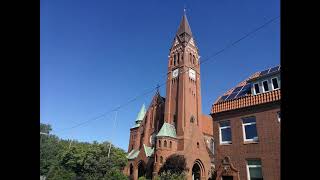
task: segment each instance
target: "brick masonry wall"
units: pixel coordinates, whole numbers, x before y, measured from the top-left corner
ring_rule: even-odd
[[[215,142],[215,166],[219,167],[223,158],[229,156],[235,168],[240,171],[240,179],[246,180],[247,178],[246,159],[255,158],[260,159],[262,164],[262,170],[263,178],[269,180],[280,180],[280,123],[278,122],[277,113],[280,109],[280,103],[275,103],[273,104],[269,104],[262,106],[253,107],[236,112],[231,112],[217,115],[213,115],[213,130]],[[242,117],[255,116],[256,118],[256,124],[259,141],[258,143],[245,143],[243,139]],[[232,135],[232,144],[228,145],[220,145],[219,134],[219,120],[230,120]]]

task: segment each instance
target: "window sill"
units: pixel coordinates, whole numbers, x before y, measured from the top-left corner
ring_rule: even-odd
[[[232,143],[220,143],[220,145],[232,145]]]
[[[244,143],[244,145],[249,144],[258,144],[260,142],[258,141],[244,141],[243,145]]]

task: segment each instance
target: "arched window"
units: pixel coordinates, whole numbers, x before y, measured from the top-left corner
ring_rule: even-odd
[[[172,142],[170,140],[169,147],[172,148]]]
[[[199,142],[197,142],[197,148],[199,148]]]
[[[192,63],[192,54],[190,52],[189,57],[189,62]]]
[[[177,60],[177,64],[179,64],[180,58],[180,53],[178,53],[178,55],[176,56],[178,56]]]
[[[159,139],[159,147],[161,147],[161,141]]]
[[[163,158],[164,157],[160,156],[160,163],[163,163]]]
[[[164,143],[164,147],[167,147],[167,141],[165,139]]]
[[[193,54],[192,64],[195,64],[195,56]]]
[[[174,67],[176,64],[176,55],[174,55]]]

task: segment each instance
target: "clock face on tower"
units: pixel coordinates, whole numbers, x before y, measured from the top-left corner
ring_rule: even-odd
[[[172,78],[174,78],[178,76],[179,70],[180,69],[175,69],[172,73]]]
[[[189,77],[194,80],[196,80],[196,74],[194,70],[190,68],[189,71]]]

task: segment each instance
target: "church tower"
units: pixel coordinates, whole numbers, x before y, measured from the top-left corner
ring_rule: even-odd
[[[187,180],[198,179],[205,180],[210,176],[213,155],[209,148],[209,143],[212,138],[212,117],[202,114],[201,105],[201,93],[199,52],[185,13],[184,13],[177,31],[173,39],[168,58],[168,69],[166,85],[166,98],[160,96],[159,91],[155,96],[145,113],[139,113],[135,126],[130,129],[130,139],[128,154],[128,165],[124,171],[135,180],[144,175],[148,177],[154,177],[158,175],[160,169],[165,163],[168,158],[175,154],[184,156],[186,161],[187,170]],[[140,118],[140,114],[146,114],[145,116]]]
[[[164,119],[164,125],[157,136],[159,140],[159,144],[166,140],[172,142],[173,146],[166,151],[162,148],[158,148],[156,154],[159,158],[160,155],[166,158],[173,154],[185,155],[188,170],[187,179],[207,179],[210,173],[212,160],[210,151],[208,148],[208,140],[211,136],[211,128],[212,119],[202,113],[201,104],[201,89],[200,60],[199,52],[185,13],[184,13],[170,50],[168,58],[168,68],[166,90],[166,95]],[[173,132],[165,135],[161,132]],[[208,134],[205,129],[210,129]]]
[[[190,138],[189,130],[191,126],[197,126],[201,129],[201,123],[200,119],[201,113],[201,104],[200,73],[199,52],[197,47],[190,27],[185,13],[184,14],[180,23],[178,30],[176,34],[169,54],[166,90],[165,118],[165,122],[174,125],[176,129],[177,137]],[[183,150],[183,144],[179,143],[178,150]]]

